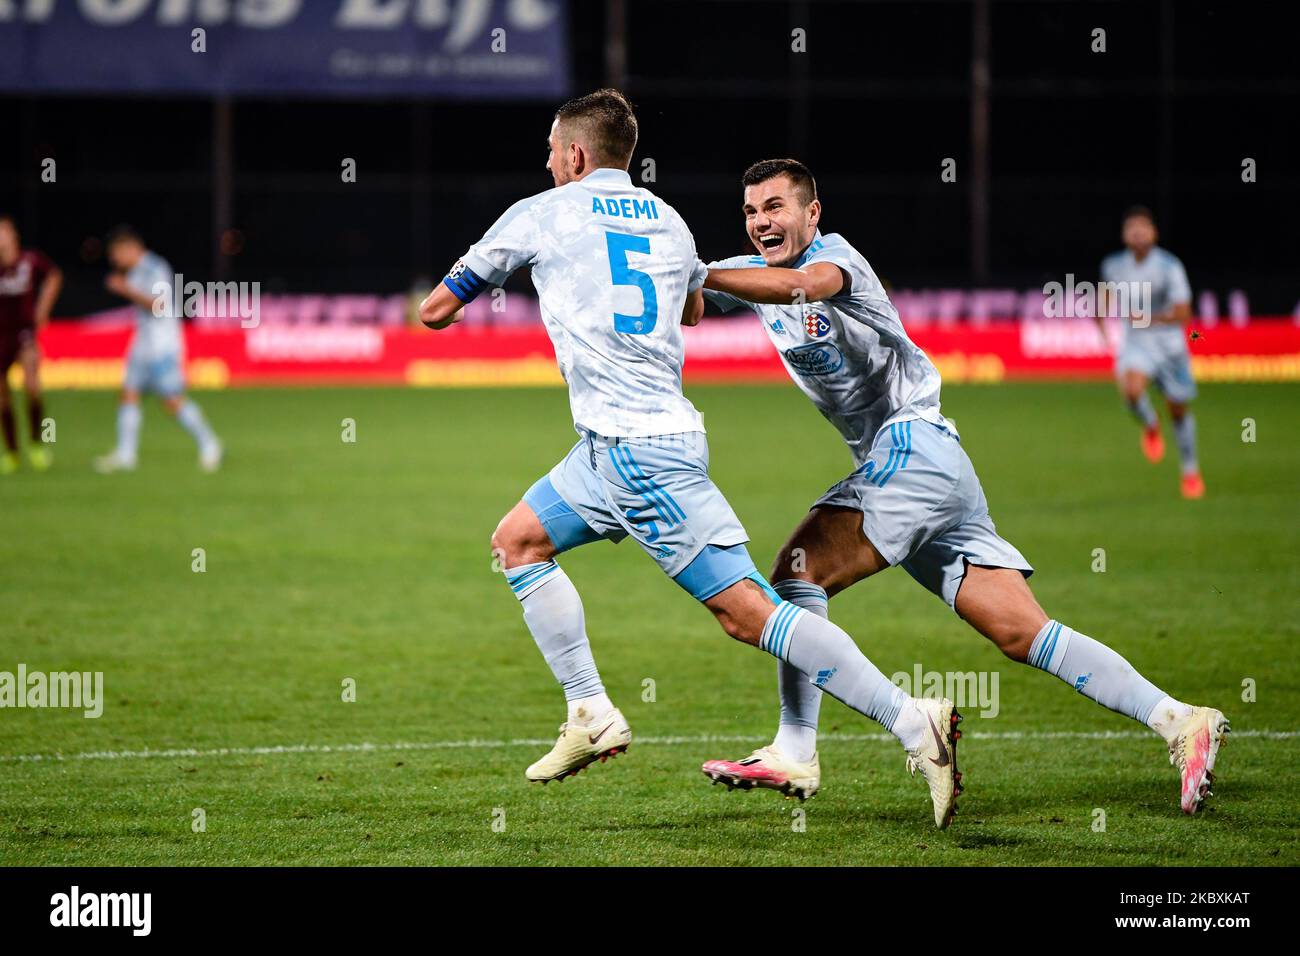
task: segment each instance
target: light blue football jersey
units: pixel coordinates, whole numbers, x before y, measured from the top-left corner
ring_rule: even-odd
[[[1150,285],[1149,318],[1179,304],[1191,303],[1191,289],[1184,266],[1178,258],[1157,245],[1139,262],[1129,250],[1125,249],[1106,257],[1101,264],[1101,277],[1104,282]],[[1159,323],[1152,321],[1146,325],[1136,325],[1131,321],[1120,321],[1120,348],[1152,346],[1160,350],[1185,350],[1184,330],[1181,324]]]
[[[917,418],[941,425],[946,421],[940,410],[940,375],[925,353],[910,340],[879,279],[865,259],[838,234],[823,235],[818,231],[808,249],[791,268],[801,268],[820,262],[833,262],[848,274],[850,285],[829,299],[798,305],[752,304],[728,294],[705,290],[705,297],[726,312],[744,305],[756,311],[792,379],[842,435],[858,465],[866,461],[877,433],[890,424]],[[711,269],[766,267],[762,256],[737,256],[708,264]]]
[[[137,263],[126,273],[126,281],[134,290],[156,297],[160,293],[155,287],[161,282],[167,289],[160,294],[164,304],[156,316],[151,308],[137,306],[133,308],[136,326],[129,351],[130,355],[142,361],[151,361],[180,356],[183,351],[183,337],[180,320],[175,314],[173,285],[175,281],[174,273],[169,263],[156,253],[146,250]]]
[[[500,285],[516,269],[528,265],[539,297],[540,310],[568,388],[575,427],[610,437],[643,437],[704,430],[700,414],[682,394],[681,373],[685,350],[680,321],[687,294],[702,286],[705,274],[698,262],[693,236],[678,213],[648,190],[634,186],[626,170],[599,168],[583,178],[517,202],[468,250],[444,282],[464,300],[488,285]]]

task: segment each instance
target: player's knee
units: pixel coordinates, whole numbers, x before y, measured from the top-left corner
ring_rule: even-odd
[[[490,540],[490,547],[493,558],[505,568],[518,567],[522,565],[543,562],[551,559],[554,555],[554,548],[543,529],[539,537],[534,528],[533,534],[512,520],[508,514],[495,529]]]
[[[730,637],[743,643],[754,645],[758,645],[762,632],[762,623],[756,624],[751,615],[724,610],[714,610],[715,615],[724,632]]]
[[[764,590],[752,580],[743,580],[704,602],[717,619],[724,632],[733,639],[755,646],[759,644],[766,620],[773,611],[775,606]]]
[[[495,561],[503,567],[517,566],[520,562],[511,560],[517,549],[515,538],[506,531],[499,524],[490,537],[490,550]]]

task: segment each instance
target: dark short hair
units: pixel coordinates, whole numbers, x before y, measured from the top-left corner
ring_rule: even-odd
[[[594,154],[592,158],[597,165],[627,168],[638,139],[638,125],[632,105],[622,93],[614,89],[606,88],[568,101],[557,110],[555,116],[568,128],[581,130]]]
[[[1155,227],[1156,221],[1151,209],[1143,205],[1134,205],[1126,209],[1122,219],[1122,223],[1126,223],[1130,219],[1139,217],[1147,219]]]
[[[762,160],[751,165],[742,176],[742,186],[746,187],[759,184],[780,175],[787,175],[801,195],[804,205],[807,205],[817,198],[816,182],[809,169],[802,163],[793,158]]]
[[[131,241],[143,245],[143,240],[139,233],[131,226],[126,224],[119,224],[112,229],[108,234],[105,240],[105,247],[109,247],[123,241]]]
[[[3,210],[0,210],[0,222],[8,222],[17,232],[17,221],[15,216]]]

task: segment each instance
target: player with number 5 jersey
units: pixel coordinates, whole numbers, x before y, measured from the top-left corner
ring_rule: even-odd
[[[702,287],[703,273],[692,276],[696,258],[694,239],[678,212],[647,190],[634,187],[627,170],[599,167],[581,179],[516,202],[461,258],[447,281],[450,288],[466,300],[486,286],[499,286],[517,269],[530,265],[543,321],[554,346],[559,367],[568,387],[575,424],[600,434],[629,437],[703,430],[700,416],[681,391],[681,370],[684,348],[679,314],[688,294]]]
[[[702,287],[708,269],[698,262],[693,236],[677,212],[648,190],[634,186],[627,171],[638,135],[635,114],[621,93],[605,89],[567,103],[557,111],[548,140],[553,189],[515,203],[461,258],[421,305],[422,322],[443,329],[463,316],[462,306],[524,265],[530,267],[542,315],[567,386],[578,443],[501,519],[491,543],[538,647],[565,692],[569,714],[554,748],[525,770],[528,780],[544,783],[575,774],[592,762],[626,751],[631,728],[607,695],[594,662],[579,594],[554,558],[564,551],[602,539],[618,541],[630,536],[676,583],[711,610],[727,634],[821,677],[822,689],[893,731],[913,758],[926,766],[938,826],[948,825],[956,792],[956,714],[948,701],[918,701],[890,683],[838,626],[780,598],[759,573],[746,549],[747,535],[728,502],[708,476],[708,451],[701,416],[682,393],[683,325],[697,322],[703,311]]]

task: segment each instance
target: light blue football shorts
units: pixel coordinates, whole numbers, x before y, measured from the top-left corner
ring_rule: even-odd
[[[642,438],[609,438],[585,432],[567,455],[525,493],[524,501],[532,508],[559,553],[601,539],[617,542],[630,535],[678,584],[702,602],[740,580],[753,577],[778,602],[757,570],[745,547],[748,537],[729,503],[708,476],[708,442],[702,431]]]
[[[1122,345],[1116,357],[1115,369],[1117,378],[1130,370],[1138,372],[1154,383],[1167,400],[1181,404],[1192,401],[1197,396],[1197,388],[1192,374],[1189,350],[1181,338],[1143,340],[1131,335]]]
[[[944,426],[918,419],[891,424],[877,433],[867,460],[850,476],[835,485],[814,504],[852,508],[863,513],[863,532],[890,565],[901,565],[913,578],[952,607],[969,564],[1020,570],[1027,578],[1034,571],[1018,550],[996,533],[978,477],[956,434]]]
[[[165,398],[175,397],[184,391],[185,384],[180,355],[176,353],[155,357],[132,353],[128,355],[124,381],[124,389],[142,393],[152,393]]]

